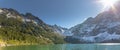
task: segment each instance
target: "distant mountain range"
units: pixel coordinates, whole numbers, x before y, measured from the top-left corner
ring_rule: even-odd
[[[61,27],[62,26],[55,25],[51,25],[47,24],[44,22],[39,18],[31,14],[32,13],[21,14],[15,10],[13,9],[4,8],[0,8],[0,45],[3,44],[8,44],[23,45],[30,44],[28,45],[33,44],[60,44],[68,42],[69,43],[111,43],[111,42],[115,43],[119,43],[120,41],[120,4],[119,4],[120,2],[119,2],[113,6],[115,6],[115,9],[111,8],[107,11],[105,11],[99,14],[96,17],[92,18],[94,17],[89,17],[87,20],[82,23],[75,26],[69,29]]]

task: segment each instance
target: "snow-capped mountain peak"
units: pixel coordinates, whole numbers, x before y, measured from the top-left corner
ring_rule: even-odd
[[[78,39],[80,40],[78,41],[87,42],[107,42],[105,41],[109,42],[108,41],[116,42],[116,40],[120,40],[120,14],[119,16],[120,12],[120,2],[118,2],[118,3],[114,5],[115,9],[114,11],[111,7],[108,11],[105,11],[99,14],[94,18],[91,17],[87,19],[87,20],[82,23],[77,25],[74,27],[73,27],[70,29],[73,34],[73,36],[71,37]]]

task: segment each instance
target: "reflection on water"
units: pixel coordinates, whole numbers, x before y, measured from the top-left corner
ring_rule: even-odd
[[[38,45],[24,46],[13,46],[5,47],[1,47],[0,50],[120,50],[120,45],[117,43],[106,43],[102,44],[66,44],[52,45]],[[109,44],[110,44],[110,45],[109,46]]]

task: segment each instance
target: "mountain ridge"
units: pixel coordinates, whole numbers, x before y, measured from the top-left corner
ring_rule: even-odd
[[[49,27],[48,24],[44,23],[42,20],[35,16],[30,13],[22,14],[19,13],[19,12],[15,10],[10,8],[11,9],[5,8],[0,8],[0,45],[2,44],[1,42],[5,42],[5,44],[9,44],[22,45],[38,44],[58,44],[65,43],[64,39],[63,41],[64,36],[60,35],[59,34],[54,32],[54,30],[50,29],[53,27]]]
[[[110,8],[110,9],[99,14],[95,17],[93,18],[91,17],[87,19],[87,20],[82,23],[75,26],[70,29],[70,32],[74,34],[70,37],[68,37],[65,39],[69,42],[70,42],[70,38],[77,39],[74,41],[78,41],[80,43],[105,43],[103,42],[110,43],[114,43],[118,42],[116,43],[120,42],[119,38],[120,40],[120,29],[119,31],[120,27],[120,14],[119,16],[120,12],[119,10],[120,6],[119,2],[120,4],[120,2],[120,1],[114,5],[114,9],[112,8]]]

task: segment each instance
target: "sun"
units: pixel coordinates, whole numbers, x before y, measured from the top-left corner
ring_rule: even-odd
[[[114,4],[119,0],[100,0],[99,2],[103,5],[103,9],[107,9],[111,7],[114,7]]]

